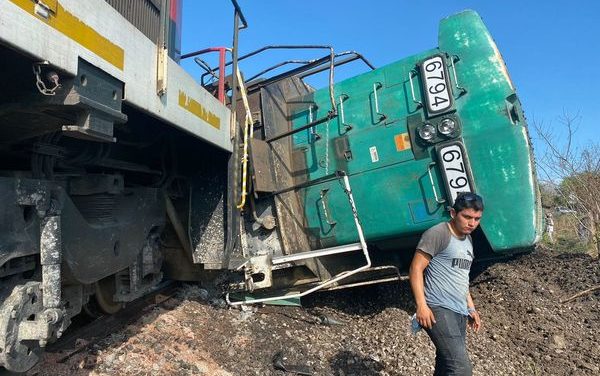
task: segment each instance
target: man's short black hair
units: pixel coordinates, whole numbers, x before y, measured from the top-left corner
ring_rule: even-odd
[[[468,192],[462,192],[458,194],[452,207],[457,213],[463,210],[468,209],[472,209],[476,211],[484,211],[484,205],[482,197],[474,193]]]

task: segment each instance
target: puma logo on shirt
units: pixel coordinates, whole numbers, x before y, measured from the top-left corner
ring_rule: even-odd
[[[470,269],[472,262],[473,261],[465,259],[457,258],[453,258],[452,261],[452,267],[457,267],[464,270],[470,270]]]

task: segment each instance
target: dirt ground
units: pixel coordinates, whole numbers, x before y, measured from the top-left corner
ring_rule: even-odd
[[[279,352],[285,365],[302,366],[313,375],[432,375],[434,350],[425,332],[411,335],[408,320],[415,310],[408,282],[404,282],[318,294],[303,301],[304,307],[263,307],[246,310],[230,309],[211,302],[205,291],[194,285],[183,286],[175,296],[143,312],[137,320],[107,337],[87,344],[82,351],[71,356],[64,352],[47,353],[42,361],[27,375],[293,375],[273,368],[273,359]],[[581,291],[600,284],[600,262],[582,254],[556,254],[544,248],[533,253],[488,267],[473,279],[471,291],[483,320],[483,328],[478,334],[468,332],[468,346],[476,375],[600,375],[600,290],[565,303],[561,301]]]

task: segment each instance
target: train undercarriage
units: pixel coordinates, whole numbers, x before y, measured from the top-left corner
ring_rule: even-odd
[[[35,364],[47,343],[61,336],[73,317],[83,311],[93,315],[117,312],[124,304],[151,292],[163,278],[165,271],[173,278],[193,279],[203,267],[192,264],[189,242],[180,230],[188,225],[191,185],[213,187],[204,191],[207,196],[220,190],[215,205],[223,204],[223,181],[218,175],[226,176],[228,155],[121,102],[123,84],[81,59],[78,76],[71,76],[2,46],[0,50],[0,71],[4,73],[6,88],[0,96],[0,195],[2,202],[0,213],[0,277],[1,281],[0,332],[0,364],[13,371],[25,371]],[[180,267],[180,260],[186,260],[188,267]]]

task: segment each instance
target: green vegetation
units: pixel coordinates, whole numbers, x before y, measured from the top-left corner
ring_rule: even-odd
[[[553,233],[554,242],[551,242],[547,232],[545,232],[542,241],[545,246],[559,253],[588,253],[594,256],[598,256],[593,242],[581,237],[583,236],[582,229],[576,214],[564,214],[556,213],[554,216],[554,235]]]
[[[580,119],[578,115],[572,116],[566,113],[558,121],[563,126],[553,127],[534,123],[535,130],[546,150],[542,157],[537,160],[537,166],[542,182],[540,186],[542,194],[542,203],[547,211],[554,211],[562,217],[561,221],[555,220],[555,233],[556,249],[566,251],[584,248],[592,255],[598,257],[600,248],[600,144],[591,140],[586,143],[576,142],[575,136],[577,124]]]

